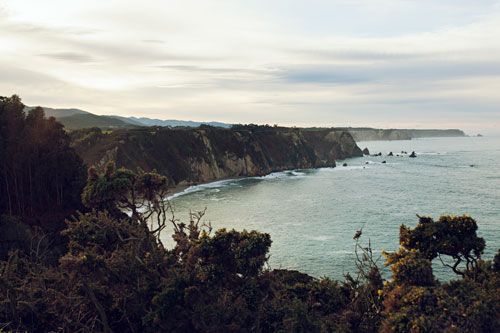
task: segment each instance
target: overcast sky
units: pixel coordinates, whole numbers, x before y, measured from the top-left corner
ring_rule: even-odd
[[[90,0],[80,1],[0,0],[0,95],[19,94],[27,105],[80,108],[94,113],[174,119],[293,125],[440,128],[462,128],[470,132],[493,132],[500,127],[500,1],[486,0],[271,0],[254,1],[250,0],[174,1]]]

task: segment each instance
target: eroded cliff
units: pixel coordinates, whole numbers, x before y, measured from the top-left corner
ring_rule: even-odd
[[[101,166],[113,159],[118,165],[133,169],[140,168],[147,171],[155,169],[168,177],[172,186],[193,184],[234,177],[263,175],[273,172],[291,169],[326,167],[334,167],[336,160],[356,156],[362,156],[362,152],[348,132],[329,129],[310,131],[293,128],[276,128],[265,126],[251,126],[232,129],[217,128],[207,126],[198,128],[163,128],[155,127],[121,130],[105,133],[98,129],[88,129],[72,133],[73,145],[87,165]]]

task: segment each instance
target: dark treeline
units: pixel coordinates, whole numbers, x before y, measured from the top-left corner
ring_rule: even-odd
[[[10,98],[0,97],[0,190],[2,195],[0,202],[0,209],[12,216],[19,216],[36,219],[45,214],[70,209],[79,205],[79,192],[83,187],[85,173],[80,159],[77,155],[69,146],[69,138],[63,129],[62,125],[53,118],[45,119],[43,108],[34,108],[26,115],[23,110],[24,106],[16,95]]]
[[[28,245],[34,228],[38,228],[37,235],[43,235],[44,243],[50,243],[52,248],[63,252],[65,247],[64,241],[59,234],[65,226],[64,219],[81,207],[80,194],[85,184],[85,169],[80,158],[69,145],[70,140],[60,123],[56,122],[54,118],[45,118],[43,108],[32,108],[27,114],[23,111],[24,107],[18,95],[8,98],[0,97],[0,226],[0,259],[5,259],[10,243],[25,249]]]
[[[317,279],[297,271],[268,269],[267,262],[271,241],[270,235],[256,231],[214,230],[202,220],[204,212],[193,213],[187,222],[178,221],[166,200],[168,180],[156,172],[131,171],[109,163],[101,172],[92,167],[88,169],[86,185],[81,180],[82,164],[72,150],[62,128],[52,119],[44,119],[41,108],[24,115],[20,99],[15,97],[0,99],[2,171],[1,224],[2,257],[0,261],[0,331],[29,332],[497,332],[499,328],[500,298],[500,254],[490,261],[481,258],[486,243],[478,236],[476,221],[468,216],[443,216],[437,220],[421,216],[415,228],[402,226],[400,230],[400,249],[394,253],[385,253],[386,264],[393,271],[390,281],[382,277],[377,257],[363,240],[361,231],[354,235],[357,271],[338,282],[327,278]],[[433,275],[431,262],[441,258],[457,278],[447,282],[438,281]],[[164,234],[172,229],[175,245],[169,250],[163,245]],[[13,230],[17,238],[15,242],[6,241],[4,236]],[[64,247],[55,249],[53,243],[56,238],[64,241]]]

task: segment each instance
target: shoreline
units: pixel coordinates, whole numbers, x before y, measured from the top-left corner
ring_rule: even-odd
[[[171,200],[179,196],[184,192],[190,188],[201,187],[205,185],[228,181],[238,181],[246,179],[250,179],[255,178],[255,179],[267,177],[268,176],[274,174],[290,172],[304,170],[319,170],[325,168],[329,168],[333,169],[339,167],[336,165],[332,166],[309,168],[302,168],[286,169],[277,171],[273,171],[269,173],[262,175],[248,176],[230,177],[220,178],[205,182],[201,182],[196,184],[181,184],[171,187],[167,200]],[[348,160],[352,158],[360,158],[358,157],[352,157],[337,161],[343,161]],[[191,192],[187,192],[187,194]]]
[[[312,170],[318,170],[324,168],[336,168],[341,166],[341,162],[347,161],[353,158],[358,158],[362,156],[357,157],[350,157],[343,159],[336,160],[335,166],[318,167],[310,168],[299,168],[278,170],[267,173],[262,175],[230,177],[218,178],[209,181],[189,184],[179,184],[169,188],[167,200],[171,200],[179,196],[183,195],[182,193],[190,188],[199,187],[210,184],[226,181],[265,177],[275,173],[287,172],[289,171]],[[360,144],[368,144],[378,142],[408,142],[418,140],[432,139],[455,138],[476,138],[476,136],[458,136],[454,137],[448,136],[450,137],[428,137],[408,139],[388,140],[377,140],[357,141],[356,143],[360,148]],[[362,157],[371,157],[369,156],[363,155]]]

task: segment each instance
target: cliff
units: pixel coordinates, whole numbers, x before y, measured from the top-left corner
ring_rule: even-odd
[[[246,176],[258,176],[289,169],[333,167],[336,160],[356,156],[362,156],[362,152],[348,132],[328,129],[310,131],[288,128],[275,128],[267,126],[242,126],[232,129],[227,129],[205,126],[198,128],[168,128],[154,127],[117,130],[107,133],[95,128],[71,132],[73,146],[87,165],[102,166],[110,160],[114,160],[117,165],[133,169],[140,168],[146,171],[154,169],[167,176],[172,186],[193,184],[226,178]]]
[[[462,130],[456,129],[385,129],[363,128],[339,128],[336,130],[341,130],[348,131],[353,137],[357,141],[391,140],[410,140],[414,138],[446,137],[462,137],[466,136]]]

